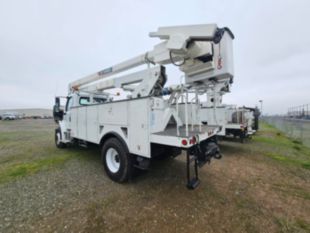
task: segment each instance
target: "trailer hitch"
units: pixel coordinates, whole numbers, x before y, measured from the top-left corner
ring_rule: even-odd
[[[194,146],[188,149],[186,153],[186,157],[187,177],[187,188],[192,190],[196,188],[197,188],[200,183],[200,181],[198,175],[198,167],[201,167],[207,163],[210,163],[212,158],[219,159],[221,159],[222,156],[219,149],[218,145],[214,142],[209,142],[207,143],[201,143]],[[195,176],[191,177],[191,169],[190,164],[194,163],[194,175]]]

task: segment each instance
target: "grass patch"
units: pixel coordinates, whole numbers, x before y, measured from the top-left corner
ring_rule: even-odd
[[[288,221],[287,219],[279,218],[275,218],[276,222],[279,226],[280,228],[280,232],[300,232],[300,233],[305,232],[309,232],[310,230],[310,224],[305,221],[301,219],[297,219],[296,221]]]
[[[261,130],[273,131],[271,132],[282,133],[278,130],[272,125],[266,122],[260,121],[260,127],[263,129]]]
[[[73,156],[70,154],[56,157],[37,160],[20,164],[16,164],[6,168],[4,170],[0,171],[0,183],[8,182],[9,181],[22,177],[33,174],[41,170],[48,169],[55,166],[63,164]]]
[[[258,142],[261,146],[259,149],[260,153],[261,153],[268,157],[285,165],[292,165],[300,167],[304,169],[310,170],[310,149],[303,145],[301,141],[294,139],[288,137],[274,127],[268,124],[264,123],[262,125],[262,129],[257,136],[253,137],[253,141]]]
[[[89,160],[98,158],[95,156],[87,156],[90,154],[96,154],[91,150],[85,150],[72,148],[68,148],[65,150],[60,150],[56,148],[54,144],[53,131],[35,131],[5,132],[0,134],[0,183],[8,182],[30,175],[34,174],[42,170],[46,170],[65,163],[68,160],[72,158],[84,159]]]
[[[269,153],[265,153],[265,155],[275,160],[287,165],[293,165],[301,167],[305,169],[306,169],[310,170],[310,161],[307,161],[301,160],[296,157],[293,158],[293,157],[284,156],[280,154],[273,153],[267,152]]]
[[[301,151],[301,147],[296,145],[294,145],[293,148],[298,151]]]
[[[306,162],[302,164],[302,167],[305,169],[310,170],[310,162]]]
[[[16,131],[18,132],[12,131],[14,132],[9,132],[1,133],[0,136],[0,144],[5,143],[9,141],[31,141],[34,139],[40,139],[41,137],[50,136],[51,134],[50,132],[46,131]]]
[[[310,232],[310,227],[309,223],[308,223],[301,219],[297,219],[295,223],[295,225],[302,229],[306,230],[306,231]]]
[[[298,140],[294,139],[296,140],[292,140],[293,143],[301,145],[303,144],[302,141]]]
[[[253,141],[264,143],[274,146],[291,147],[296,146],[292,140],[288,137],[286,137],[283,133],[279,131],[275,128],[266,124],[263,124],[262,129],[262,130],[258,132],[258,133],[254,138],[253,136]]]
[[[300,189],[296,189],[292,191],[292,195],[308,200],[310,200],[310,193],[305,190]]]
[[[286,195],[288,195],[298,197],[306,200],[310,200],[310,193],[306,190],[305,189],[295,185],[279,183],[273,185],[273,189],[276,191],[279,191]]]
[[[269,136],[258,135],[254,137],[253,140],[254,141],[258,142],[263,143],[269,144],[273,146],[288,147],[292,147],[293,145],[293,143],[287,138],[283,136],[279,136],[275,137]]]

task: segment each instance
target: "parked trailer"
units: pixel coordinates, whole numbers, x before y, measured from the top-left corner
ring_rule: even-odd
[[[55,131],[55,140],[57,147],[63,148],[70,144],[77,143],[81,145],[92,143],[99,145],[101,149],[102,162],[108,177],[117,182],[126,182],[131,176],[134,168],[147,169],[152,158],[164,155],[178,156],[184,150],[186,154],[187,187],[193,189],[199,185],[198,168],[209,162],[213,158],[220,159],[221,155],[215,136],[219,131],[219,125],[202,125],[200,118],[201,105],[199,96],[206,95],[209,88],[220,85],[229,86],[232,82],[233,77],[232,56],[232,44],[233,36],[228,28],[219,28],[215,24],[199,25],[168,27],[159,28],[157,32],[150,33],[150,37],[159,37],[163,42],[157,45],[151,51],[73,82],[69,84],[69,91],[66,101],[65,109],[60,108],[60,98],[56,97],[54,109],[54,117],[59,126]],[[185,75],[185,83],[164,88],[167,79],[165,64],[173,64],[178,66]],[[106,91],[115,88],[120,88],[131,93],[122,100],[113,100],[113,96]],[[146,68],[134,73],[119,75],[123,72],[139,66],[147,64]],[[194,175],[191,174],[190,164],[194,165]],[[165,94],[169,98],[164,98]]]
[[[243,106],[245,107],[241,107],[246,110],[246,117],[248,120],[248,124],[250,128],[249,130],[251,133],[251,135],[256,133],[259,129],[259,121],[260,111],[256,106],[255,108],[251,107],[247,107]]]
[[[245,138],[253,135],[258,129],[259,117],[260,113],[257,108],[243,107],[238,107],[234,105],[227,105],[223,104],[217,107],[205,106],[208,104],[204,103],[201,110],[201,120],[203,124],[220,125],[220,130],[217,135],[220,136],[230,136],[239,137],[242,143]]]
[[[220,126],[220,130],[217,135],[223,137],[232,135],[235,137],[239,137],[242,142],[248,136],[249,122],[247,118],[244,110],[240,109],[233,105],[221,105],[216,107],[202,107],[201,114],[201,119],[202,123],[207,125],[211,124],[211,125],[215,124]]]

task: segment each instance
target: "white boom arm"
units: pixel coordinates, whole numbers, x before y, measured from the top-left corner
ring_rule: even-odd
[[[81,79],[75,81],[69,84],[69,88],[71,89],[78,90],[81,86],[89,84],[100,79],[106,78],[118,73],[125,71],[143,64],[146,62],[145,59],[145,55],[141,55],[126,61],[113,66],[105,69],[98,72],[85,77]]]
[[[233,36],[228,28],[219,29],[216,24],[208,24],[204,25],[193,25],[187,26],[165,27],[159,28],[157,32],[150,33],[150,37],[157,37],[165,41],[154,46],[153,50],[93,74],[73,82],[69,84],[69,91],[79,90],[84,86],[101,79],[110,77],[116,74],[139,66],[143,64],[174,64],[180,66],[180,70],[186,74],[186,83],[191,83],[196,85],[205,84],[211,80],[217,79],[217,81],[232,81],[233,76],[232,61],[232,42]]]
[[[83,91],[90,92],[98,92],[113,88],[123,88],[127,87],[127,90],[131,90],[133,92],[132,95],[133,98],[150,95],[154,87],[157,82],[163,86],[166,81],[166,76],[164,75],[163,66],[157,66],[152,68],[145,70],[140,71],[127,75],[110,79],[104,80],[98,83],[89,86],[83,87]],[[130,85],[142,82],[141,85],[137,86],[133,86],[133,88],[130,88]]]

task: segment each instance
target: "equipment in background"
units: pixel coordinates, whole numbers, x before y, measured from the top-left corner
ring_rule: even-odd
[[[241,142],[243,142],[245,138],[249,137],[254,134],[258,129],[259,117],[260,113],[258,108],[240,107],[233,105],[229,105],[223,104],[216,106],[210,106],[210,103],[202,103],[201,117],[202,123],[211,125],[215,124],[220,126],[221,128],[217,135],[227,137],[225,136],[230,136],[239,137]]]
[[[251,127],[253,131],[253,133],[254,133],[259,130],[259,118],[261,114],[261,113],[257,106],[255,108],[251,107],[247,107],[243,106],[243,110],[244,109],[248,110],[248,115],[247,119],[248,118],[250,122],[249,125],[251,125]]]

